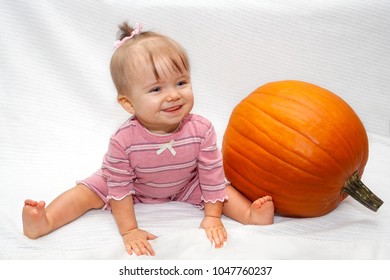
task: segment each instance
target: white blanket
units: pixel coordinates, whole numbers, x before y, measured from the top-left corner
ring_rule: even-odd
[[[0,259],[307,259],[390,259],[390,139],[389,135],[390,99],[388,88],[390,73],[390,2],[383,0],[211,1],[200,0],[189,3],[185,1],[42,1],[2,0],[0,4],[0,148]],[[89,212],[81,218],[38,240],[30,240],[22,234],[21,213],[24,199],[30,198],[49,202],[62,192],[73,186],[76,180],[86,178],[99,167],[111,134],[128,117],[116,102],[116,95],[109,73],[109,64],[118,24],[126,20],[143,22],[145,30],[154,30],[172,36],[188,50],[192,65],[192,74],[196,105],[193,112],[204,115],[215,124],[220,144],[231,111],[238,102],[258,86],[271,81],[289,79],[302,80],[320,85],[338,94],[353,107],[362,120],[369,134],[370,157],[362,180],[386,203],[375,214],[349,197],[329,214],[319,218],[303,219],[276,217],[275,224],[268,226],[245,226],[223,217],[230,238],[223,249],[213,249],[199,226],[204,213],[190,205],[176,202],[157,205],[136,205],[137,218],[141,227],[159,236],[152,243],[156,252],[156,257],[127,256],[111,213],[98,210]]]

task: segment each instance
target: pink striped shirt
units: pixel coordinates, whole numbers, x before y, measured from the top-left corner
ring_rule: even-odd
[[[118,129],[116,133],[111,137],[108,151],[104,157],[101,172],[102,176],[107,179],[108,197],[119,200],[130,194],[134,196],[137,202],[152,203],[158,203],[175,200],[188,202],[194,204],[200,204],[204,201],[209,202],[222,201],[226,200],[226,183],[222,163],[221,153],[217,146],[216,133],[210,121],[198,115],[190,114],[184,118],[176,131],[165,135],[152,134],[142,126],[136,117],[132,117]]]

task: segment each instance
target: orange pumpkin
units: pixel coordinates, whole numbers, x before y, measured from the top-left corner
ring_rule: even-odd
[[[302,81],[280,81],[266,84],[258,88],[239,103],[232,112],[223,140],[222,150],[226,177],[239,191],[252,201],[264,195],[272,195],[276,214],[294,217],[314,217],[324,215],[335,209],[340,202],[350,195],[375,212],[383,202],[371,192],[360,180],[368,159],[368,140],[364,126],[352,108],[338,96],[323,88]]]

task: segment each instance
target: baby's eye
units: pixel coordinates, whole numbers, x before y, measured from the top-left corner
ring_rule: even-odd
[[[161,91],[161,87],[155,87],[151,89],[150,92],[153,93],[157,93]]]
[[[185,80],[181,80],[183,81],[179,81],[177,84],[177,86],[183,86],[187,84],[187,81]]]

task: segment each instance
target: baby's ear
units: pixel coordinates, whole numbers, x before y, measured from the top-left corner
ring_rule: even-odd
[[[119,103],[125,110],[131,114],[134,114],[135,112],[134,108],[131,103],[128,97],[121,95],[117,97],[117,99]]]

